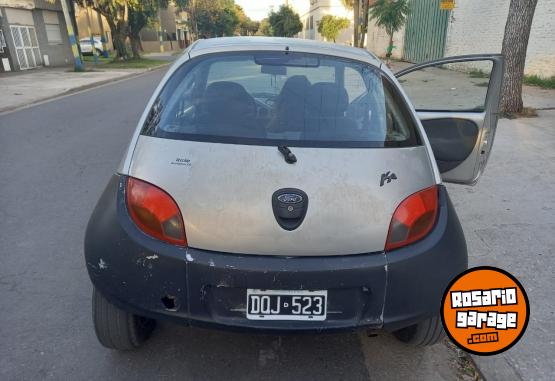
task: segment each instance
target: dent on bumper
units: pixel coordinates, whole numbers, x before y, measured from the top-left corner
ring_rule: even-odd
[[[155,318],[172,320],[186,324],[223,326],[229,328],[250,328],[262,330],[330,330],[363,327],[392,330],[404,327],[436,314],[439,310],[442,293],[449,281],[467,267],[467,252],[462,229],[444,188],[440,187],[440,211],[436,227],[430,235],[416,244],[390,252],[328,257],[282,257],[232,254],[177,247],[153,239],[140,232],[127,215],[124,199],[124,183],[119,176],[113,176],[90,218],[85,240],[85,254],[88,272],[94,285],[114,303],[135,313]],[[245,319],[246,288],[273,289],[297,289],[328,290],[328,318],[324,321],[255,321]]]

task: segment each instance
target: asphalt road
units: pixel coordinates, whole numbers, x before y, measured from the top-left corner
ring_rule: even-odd
[[[369,339],[364,333],[313,335],[244,335],[161,324],[150,341],[137,352],[120,353],[103,348],[96,340],[91,319],[91,285],[85,269],[83,254],[83,239],[86,223],[100,194],[121,158],[144,105],[164,72],[158,71],[0,116],[0,380],[70,379],[150,379],[155,378],[203,380],[256,380],[267,379],[292,380],[301,379],[324,380],[412,379],[450,380],[461,379],[463,370],[454,350],[442,344],[426,349],[406,348],[387,335]]]

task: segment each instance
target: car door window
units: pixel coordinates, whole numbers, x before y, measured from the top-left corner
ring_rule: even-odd
[[[397,72],[396,76],[414,105],[426,134],[443,180],[449,182],[473,185],[478,181],[486,166],[493,144],[499,113],[499,104],[504,68],[504,57],[498,54],[478,54],[443,58],[435,61],[418,64]]]
[[[417,111],[472,111],[479,112],[484,111],[487,93],[492,67],[492,61],[484,61],[460,62],[428,67],[405,75],[399,80]]]

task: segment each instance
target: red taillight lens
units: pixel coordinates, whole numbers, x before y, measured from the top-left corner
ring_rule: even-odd
[[[434,226],[436,219],[438,207],[438,188],[434,185],[411,195],[401,202],[395,211],[391,220],[387,239],[385,247],[385,251],[389,251],[415,242],[426,236]]]
[[[183,220],[179,208],[173,199],[165,192],[161,189],[149,183],[130,177],[127,182],[126,196],[127,200],[127,206],[131,217],[138,227],[147,234],[158,239],[174,244],[185,246],[187,245]]]

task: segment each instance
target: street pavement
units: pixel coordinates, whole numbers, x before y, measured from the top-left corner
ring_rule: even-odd
[[[468,245],[470,266],[487,265],[499,267],[508,271],[518,278],[524,287],[530,300],[530,319],[526,333],[516,345],[499,356],[473,357],[488,379],[515,380],[521,378],[527,380],[553,380],[555,376],[555,299],[553,291],[555,270],[555,111],[538,111],[539,117],[510,120],[504,119],[500,120],[491,157],[484,174],[476,187],[449,185],[449,191],[464,230]]]
[[[0,116],[0,380],[66,379],[115,379],[130,380],[155,378],[205,380],[225,379],[252,380],[335,380],[404,379],[449,380],[467,379],[468,364],[463,363],[451,346],[444,344],[422,349],[401,345],[387,334],[370,339],[362,333],[314,335],[246,335],[160,324],[150,341],[137,352],[119,353],[101,347],[95,337],[91,319],[91,285],[86,272],[83,257],[83,239],[86,223],[101,192],[120,160],[146,101],[163,74],[158,71]],[[555,111],[544,111],[537,119],[502,120],[489,166],[481,182],[475,188],[451,186],[450,190],[469,243],[471,265],[492,264],[509,270],[519,278],[528,292],[533,308],[527,335],[501,359],[518,377],[526,379],[548,379],[555,371],[550,354],[554,354],[553,298],[550,288],[554,273],[555,222],[553,218],[555,186],[554,165]]]
[[[42,68],[24,71],[4,73],[0,74],[0,113],[14,110],[27,105],[36,103],[59,96],[107,83],[114,82],[153,70],[149,68],[134,69],[130,68],[108,68],[100,63],[97,68],[91,63],[87,63],[87,68],[94,70],[83,72],[74,72],[71,66]],[[145,54],[143,58],[149,58],[170,63],[176,59],[179,54],[171,52]]]

